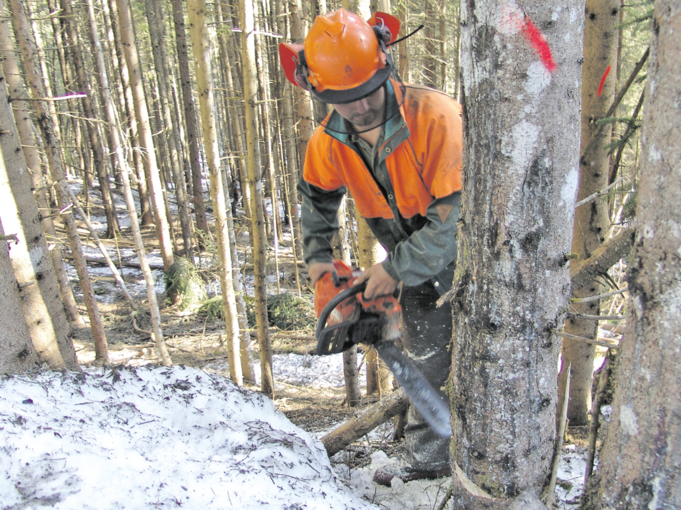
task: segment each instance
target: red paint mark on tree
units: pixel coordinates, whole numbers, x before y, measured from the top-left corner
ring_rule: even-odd
[[[553,58],[551,50],[543,35],[530,19],[526,16],[523,31],[526,38],[531,44],[535,51],[537,52],[546,68],[551,72],[555,70],[557,66]]]
[[[597,94],[597,95],[601,97],[604,86],[607,77],[611,69],[611,65],[608,65],[601,79]]]

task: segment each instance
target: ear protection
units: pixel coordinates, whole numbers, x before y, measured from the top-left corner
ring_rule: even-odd
[[[281,43],[279,47],[280,61],[287,78],[293,85],[298,86],[308,91],[315,91],[314,86],[309,82],[308,75],[308,68],[305,57],[303,44],[285,43]],[[372,28],[382,49],[386,56],[386,62],[392,69],[393,65],[392,59],[387,49],[395,41],[401,25],[400,21],[395,17],[383,12],[375,12],[367,22]]]

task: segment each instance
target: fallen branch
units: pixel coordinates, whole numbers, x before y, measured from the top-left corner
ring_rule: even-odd
[[[596,301],[627,292],[628,292],[628,288],[624,288],[619,290],[599,295],[586,297],[582,298],[571,298],[570,301],[573,304],[582,303],[586,303]]]
[[[363,412],[349,420],[336,429],[324,436],[321,440],[330,457],[343,449],[353,442],[406,409],[408,405],[409,401],[403,389],[398,390],[380,400],[380,401],[364,410]]]
[[[606,320],[622,320],[626,319],[626,316],[618,315],[607,316],[603,315],[594,315],[584,314],[568,313],[568,318],[580,319],[601,321]]]

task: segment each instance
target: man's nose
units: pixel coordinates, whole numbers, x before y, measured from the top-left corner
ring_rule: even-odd
[[[357,113],[363,113],[369,110],[370,108],[367,98],[363,98],[359,100],[355,103],[356,108]]]

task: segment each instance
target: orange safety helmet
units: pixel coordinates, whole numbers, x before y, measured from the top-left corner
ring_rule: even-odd
[[[343,9],[323,15],[317,16],[305,40],[304,45],[283,43],[279,45],[281,63],[287,77],[293,84],[310,91],[314,97],[326,103],[341,104],[353,102],[372,93],[385,83],[393,70],[392,61],[386,47],[395,40],[400,28],[399,19],[385,13],[377,12],[366,22],[356,14]]]

